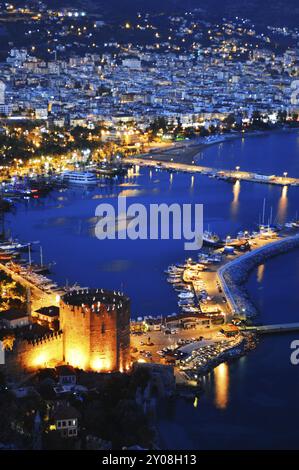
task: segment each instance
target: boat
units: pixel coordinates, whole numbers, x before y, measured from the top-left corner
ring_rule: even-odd
[[[188,306],[184,306],[182,309],[183,312],[186,313],[199,313],[199,309],[196,307]]]
[[[219,247],[223,246],[224,243],[223,242],[218,235],[213,233],[208,230],[203,232],[203,243],[206,245],[215,247]]]
[[[37,274],[49,274],[50,272],[50,265],[43,265],[35,264],[31,264],[30,267],[31,271]]]
[[[190,299],[194,298],[194,294],[191,292],[186,292],[186,291],[181,293],[177,296],[181,299]]]
[[[48,284],[42,285],[42,289],[46,291],[50,291],[54,289],[57,289],[58,287],[59,286],[55,283],[52,283]]]
[[[96,169],[97,174],[98,174],[101,176],[113,177],[126,175],[127,173],[127,168],[121,167],[117,167],[103,166]]]
[[[0,262],[11,261],[14,257],[15,259],[16,255],[10,252],[10,253],[4,251],[0,253]]]
[[[171,284],[176,284],[181,283],[181,279],[182,281],[181,277],[177,278],[169,278],[168,277],[167,282]]]
[[[14,241],[9,242],[4,242],[0,244],[0,250],[6,251],[17,250],[24,250],[29,248],[30,244],[31,243],[27,243],[23,244],[16,241]]]
[[[259,228],[259,236],[263,238],[272,238],[276,236],[277,234],[277,230],[276,230],[272,227],[270,225],[266,226],[261,225]]]
[[[50,266],[56,263],[46,264],[44,264],[43,259],[43,250],[41,245],[40,248],[40,264],[35,264],[31,262],[31,251],[29,246],[29,270],[36,274],[49,274],[50,272]]]
[[[186,307],[190,306],[193,307],[194,305],[193,299],[189,299],[185,300],[181,300],[178,302],[178,306],[181,307]]]
[[[96,185],[98,180],[96,174],[91,172],[78,172],[75,171],[71,172],[67,172],[63,174],[63,181],[64,181],[69,184],[80,185]]]
[[[165,274],[173,275],[177,275],[182,273],[184,269],[183,268],[179,268],[175,266],[170,266],[166,269],[168,270],[165,270]]]

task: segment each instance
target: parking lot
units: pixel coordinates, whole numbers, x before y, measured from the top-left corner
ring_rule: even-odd
[[[165,361],[159,352],[166,348],[174,348],[181,339],[187,342],[196,341],[202,338],[205,340],[219,341],[219,332],[223,326],[214,326],[208,329],[200,326],[196,328],[187,330],[183,329],[176,329],[176,334],[166,334],[162,331],[151,331],[141,334],[131,334],[131,345],[132,355],[135,361],[156,362],[165,363]]]

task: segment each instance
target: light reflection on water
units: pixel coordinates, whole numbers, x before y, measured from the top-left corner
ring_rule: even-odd
[[[257,280],[259,284],[261,284],[264,278],[265,268],[265,264],[262,264],[258,266],[257,271]]]
[[[239,206],[239,198],[241,189],[241,185],[240,180],[237,180],[233,187],[233,198],[234,196],[231,206],[231,211],[233,216],[235,216],[238,214]]]
[[[229,377],[229,367],[226,363],[222,363],[216,368],[215,368],[213,372],[214,376],[214,384],[215,402],[215,406],[219,409],[226,409],[228,405],[229,401],[230,375]]]
[[[193,192],[194,188],[194,175],[192,175],[191,178],[190,188],[190,192]]]
[[[280,223],[284,223],[286,222],[286,218],[288,206],[288,186],[284,186],[282,190],[282,193],[279,201],[278,208],[278,222]]]

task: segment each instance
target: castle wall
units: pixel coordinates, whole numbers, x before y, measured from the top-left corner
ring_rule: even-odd
[[[5,356],[5,367],[10,373],[15,374],[21,373],[23,371],[32,371],[39,368],[52,367],[62,362],[63,360],[63,337],[61,333],[53,333],[42,339],[34,342],[23,341],[16,341],[12,351],[6,351]]]
[[[60,301],[60,332],[51,332],[42,338],[29,341],[22,339],[16,339],[12,351],[6,351],[6,368],[9,373],[16,373],[24,371],[31,371],[47,367],[53,367],[60,363],[65,363],[80,369],[101,372],[124,371],[129,369],[130,365],[130,303],[129,299],[113,292],[103,292],[93,291],[87,292],[82,291],[65,297]]]

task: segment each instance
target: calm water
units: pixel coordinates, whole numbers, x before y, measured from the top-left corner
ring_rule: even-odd
[[[212,146],[200,154],[198,158],[198,163],[204,165],[222,168],[233,169],[240,165],[241,170],[248,171],[254,171],[263,174],[270,174],[282,175],[286,170],[290,176],[299,177],[299,161],[298,157],[299,135],[299,131],[291,131],[285,131],[274,133],[265,133],[258,136],[250,137],[245,137],[242,139],[232,140],[221,144],[216,147]]]
[[[298,449],[298,429],[299,409],[298,402],[299,376],[297,368],[291,365],[289,359],[289,344],[295,337],[288,335],[275,338],[267,338],[262,340],[256,351],[229,366],[222,364],[207,378],[206,392],[199,400],[196,407],[196,403],[191,403],[181,399],[173,403],[164,403],[161,412],[161,421],[160,425],[163,447],[175,449]]]
[[[94,236],[96,206],[102,202],[109,202],[116,207],[118,195],[126,195],[131,203],[187,203],[191,201],[204,204],[205,225],[221,235],[234,234],[241,229],[252,228],[259,222],[263,201],[266,197],[268,218],[271,206],[276,221],[281,223],[295,217],[299,207],[298,188],[283,189],[278,187],[246,183],[233,185],[198,175],[194,176],[141,169],[140,174],[131,172],[123,181],[103,182],[94,190],[71,189],[52,193],[47,199],[31,201],[19,207],[16,215],[10,215],[7,224],[13,234],[24,240],[40,240],[46,261],[56,260],[53,277],[61,284],[78,282],[82,286],[124,289],[132,299],[132,316],[150,314],[155,315],[171,313],[177,309],[175,293],[166,282],[163,271],[170,264],[181,261],[189,256],[181,241],[98,241]],[[298,397],[298,369],[289,362],[291,335],[263,339],[256,351],[231,366],[221,366],[207,381],[207,392],[197,405],[180,400],[163,408],[160,417],[161,439],[168,448],[218,448],[299,447],[296,437],[299,414]],[[287,172],[292,176],[299,176],[299,132],[274,134],[264,137],[252,137],[210,147],[200,158],[200,163],[223,168],[232,168],[238,165],[241,169],[259,171],[267,174]],[[254,301],[260,308],[260,322],[297,321],[299,254],[295,252],[282,258],[274,259],[252,274],[249,284],[249,289]]]

